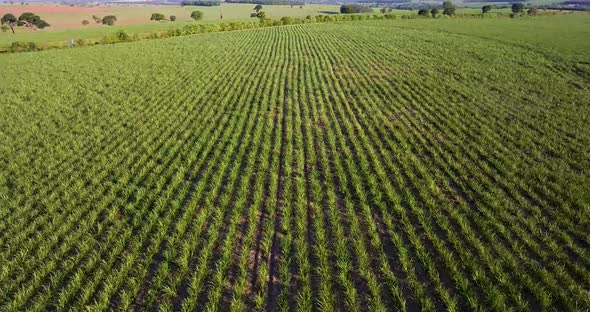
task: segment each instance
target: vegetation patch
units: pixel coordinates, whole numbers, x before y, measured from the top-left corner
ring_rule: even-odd
[[[522,34],[546,26],[551,17],[493,20],[432,20],[422,17],[412,20],[376,19],[347,22],[324,15],[336,22],[302,24],[74,49],[0,55],[0,67],[7,82],[0,85],[0,267],[0,311],[90,310],[235,311],[285,310],[356,311],[475,311],[546,310],[575,311],[589,307],[590,273],[590,127],[590,81],[587,74],[589,60],[573,62],[575,49],[552,54],[535,43],[539,38]],[[193,24],[179,32],[204,32],[262,23],[255,21],[250,24]],[[133,34],[118,32],[116,41],[136,40]],[[503,25],[498,36],[487,26],[492,22]],[[581,37],[583,24],[566,29]],[[348,21],[365,15],[341,15]],[[284,19],[278,23],[296,23],[297,19]]]

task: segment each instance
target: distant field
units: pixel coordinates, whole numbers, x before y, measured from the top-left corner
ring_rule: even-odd
[[[180,27],[188,23],[196,23],[190,17],[191,12],[197,10],[205,12],[202,22],[206,23],[251,20],[250,16],[255,5],[251,4],[223,4],[217,7],[184,7],[168,5],[118,5],[85,7],[54,4],[26,5],[6,5],[0,4],[0,17],[9,12],[18,15],[24,12],[32,12],[39,15],[52,26],[46,29],[33,31],[23,28],[17,28],[17,34],[8,33],[0,33],[0,45],[7,45],[14,41],[33,41],[38,42],[47,41],[66,40],[72,38],[91,38],[112,34],[121,29],[127,30],[131,32],[143,32]],[[286,16],[304,17],[308,15],[334,14],[339,12],[339,5],[317,5],[311,4],[299,9],[299,6],[264,6],[264,10],[269,18],[278,18]],[[111,27],[94,23],[92,19],[92,14],[101,17],[108,15],[116,15],[118,20],[115,27]],[[161,13],[168,17],[174,14],[177,18],[177,22],[158,22],[150,21],[151,13]],[[87,27],[81,24],[82,20],[87,20],[91,22]]]
[[[492,2],[488,1],[488,2],[484,1],[480,2],[474,1],[464,1],[462,2],[458,2],[461,6],[473,8],[480,8],[485,5],[492,5],[498,7],[503,7],[510,8],[514,2],[506,1],[498,1]],[[564,2],[559,0],[530,0],[526,1],[521,1],[528,6],[554,5]]]
[[[483,20],[381,20],[297,25],[197,35],[80,48],[0,55],[0,229],[0,311],[461,311],[586,311],[590,306],[590,73],[587,42],[567,43],[573,38],[586,38],[590,14],[543,18]]]
[[[103,5],[90,7],[86,6],[70,6],[57,4],[23,5],[0,5],[0,15],[11,12],[17,15],[27,11],[36,13],[46,20],[52,27],[46,30],[56,30],[101,27],[107,27],[93,23],[87,26],[81,26],[82,19],[92,21],[92,14],[101,17],[108,15],[114,15],[118,17],[117,25],[135,25],[140,24],[163,23],[150,21],[151,13],[161,13],[168,17],[174,14],[179,22],[194,21],[189,17],[192,11],[199,10],[204,12],[204,21],[213,21],[220,20],[222,14],[224,19],[230,20],[243,19],[249,19],[255,5],[251,4],[225,4],[215,7],[194,7],[189,6],[183,7],[176,5]],[[339,10],[339,6],[333,5],[306,5],[302,8],[286,6],[265,6],[264,10],[270,18],[275,18],[285,16],[305,16],[310,14],[315,15],[332,12],[336,14]]]
[[[30,42],[45,42],[84,38],[100,38],[104,36],[115,34],[118,30],[123,30],[133,33],[147,32],[181,27],[196,22],[190,18],[190,13],[195,10],[204,11],[204,19],[199,23],[218,23],[236,21],[249,21],[256,20],[249,17],[253,11],[254,5],[248,4],[223,4],[218,7],[193,7],[140,5],[126,6],[119,5],[86,7],[49,4],[33,5],[0,5],[0,15],[10,12],[16,15],[29,11],[36,13],[53,25],[47,29],[32,31],[22,28],[17,28],[17,33],[0,33],[0,47],[10,45],[13,41]],[[279,18],[285,16],[300,17],[339,13],[339,5],[317,5],[312,4],[303,6],[303,8],[286,6],[264,6],[264,10],[269,18]],[[116,25],[111,27],[92,23],[87,26],[82,26],[81,21],[85,19],[92,22],[92,14],[101,17],[107,15],[115,15],[118,19]],[[161,13],[167,16],[173,15],[177,16],[177,22],[154,22],[149,20],[152,13]],[[458,9],[457,14],[480,14],[480,9]],[[391,13],[398,15],[416,15],[418,11],[395,10]],[[510,11],[505,9],[495,9],[491,14]],[[374,12],[379,12],[376,7]]]

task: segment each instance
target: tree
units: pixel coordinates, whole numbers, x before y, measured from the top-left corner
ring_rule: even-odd
[[[28,12],[21,14],[18,19],[17,24],[19,26],[23,26],[31,28],[37,28],[42,29],[46,27],[51,26],[48,23],[43,20],[37,15],[33,13],[29,12]]]
[[[109,26],[113,26],[117,20],[116,16],[110,15],[109,15],[102,18],[102,24],[108,25]]]
[[[102,18],[99,17],[95,15],[92,15],[92,17],[95,22],[95,23],[100,24],[102,23]]]
[[[258,16],[258,14],[256,13],[251,13],[250,17],[253,18],[257,18]]]
[[[8,25],[10,28],[13,34],[15,33],[14,28],[17,24],[17,17],[12,14],[8,13],[3,16],[1,20],[0,20],[2,25]]]
[[[25,22],[33,24],[34,23],[38,20],[40,19],[40,17],[30,12],[25,12],[20,15],[18,19],[21,22]]]
[[[419,16],[428,17],[429,13],[429,10],[427,9],[420,9],[418,12],[418,14]]]
[[[39,20],[35,26],[40,29],[43,29],[50,26],[51,25],[47,23],[47,22],[43,20]]]
[[[261,22],[267,19],[266,14],[264,11],[259,11],[257,14],[257,16],[260,20]]]
[[[181,7],[182,6],[220,6],[220,1],[202,0],[184,0],[180,2]]]
[[[201,11],[194,11],[192,12],[190,17],[197,21],[202,19],[203,17],[203,12]]]
[[[512,11],[514,14],[518,14],[524,12],[524,4],[522,3],[514,3],[512,6]]]
[[[80,23],[83,23],[81,24],[85,26],[88,25],[89,25],[90,22],[88,20],[84,20]]]
[[[352,4],[349,4],[345,5],[341,5],[340,9],[340,13],[345,14],[364,13],[368,13],[373,12],[372,8],[369,7],[365,5]]]
[[[450,1],[447,1],[443,2],[443,14],[446,15],[450,16],[455,15],[455,11],[456,9],[454,4]]]
[[[386,13],[387,12],[387,8],[383,7],[380,11],[382,12],[380,13]]]
[[[254,7],[254,11],[258,12],[257,13],[262,10],[263,6],[262,8],[262,5],[259,4]]]
[[[151,16],[150,20],[159,21],[165,20],[165,15],[160,13],[153,13]]]
[[[491,11],[492,7],[491,5],[484,5],[482,8],[482,12],[483,14],[487,13]]]
[[[33,13],[27,12],[20,15],[18,20],[15,15],[9,13],[4,15],[1,20],[1,24],[10,28],[13,34],[15,33],[14,28],[16,26],[21,26],[31,28],[37,28],[42,29],[50,26],[49,24]]]
[[[430,12],[432,17],[435,18],[437,18],[435,17],[439,14],[439,10],[437,8],[433,8]]]
[[[175,22],[176,20],[176,16],[174,15],[172,15],[169,17],[170,21]]]
[[[534,16],[538,14],[538,9],[534,8],[530,8],[527,12],[528,15],[530,16]]]

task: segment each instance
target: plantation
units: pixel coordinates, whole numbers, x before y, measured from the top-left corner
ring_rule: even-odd
[[[590,128],[590,70],[583,44],[554,50],[554,41],[541,44],[523,37],[503,38],[441,21],[374,20],[298,25],[225,32],[82,48],[1,55],[0,122],[0,311],[91,310],[231,311],[266,310],[436,311],[543,310],[578,311],[590,308]],[[497,27],[534,30],[554,21],[549,18],[533,18],[522,23],[508,19],[497,21]],[[579,15],[578,23],[588,23],[588,15]],[[586,30],[581,26],[569,28],[581,34]]]

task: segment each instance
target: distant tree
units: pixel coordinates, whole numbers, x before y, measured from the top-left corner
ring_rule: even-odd
[[[260,11],[257,13],[257,17],[261,20],[259,21],[263,21],[267,19],[266,13],[263,11]]]
[[[340,13],[345,14],[350,14],[354,13],[351,5],[342,5],[340,8]]]
[[[443,3],[443,14],[446,15],[450,16],[455,15],[456,6],[450,1],[446,1],[444,2]]]
[[[386,13],[387,12],[387,8],[383,7],[380,11],[382,13]]]
[[[534,16],[538,14],[538,9],[534,8],[530,8],[527,12],[528,15],[530,16]]]
[[[251,13],[250,17],[253,18],[257,18],[258,16],[258,14],[256,13]]]
[[[203,17],[203,12],[201,11],[194,11],[192,12],[190,17],[195,20],[197,21],[202,19]]]
[[[514,3],[512,6],[512,11],[514,14],[518,14],[524,12],[524,4],[519,2],[520,3]]]
[[[159,21],[165,20],[165,15],[160,13],[153,13],[151,16],[150,20]]]
[[[50,27],[50,23],[49,25],[46,21],[42,20],[39,20],[35,26],[40,29],[43,29],[47,27]]]
[[[18,20],[15,15],[9,13],[4,15],[0,20],[1,24],[10,28],[13,33],[15,32],[14,29],[15,26],[20,26],[30,28],[37,28],[42,29],[50,26],[49,24],[33,13],[27,12],[20,15]]]
[[[85,26],[90,24],[91,23],[87,20],[84,20],[80,23],[83,23],[81,24]]]
[[[47,27],[50,27],[50,23],[49,25],[46,21],[42,20],[39,20],[35,26],[40,29],[43,29]]]
[[[175,22],[176,20],[176,16],[174,15],[172,15],[169,17],[170,21]]]
[[[42,29],[46,27],[51,26],[48,23],[43,20],[37,15],[33,13],[29,12],[28,12],[21,14],[18,19],[17,25],[22,26],[34,28],[38,28]]]
[[[102,23],[102,18],[99,17],[95,15],[92,15],[92,17],[95,22],[95,23],[100,24]]]
[[[102,18],[102,24],[108,25],[109,26],[113,26],[117,20],[116,16],[110,15],[109,15]]]
[[[429,10],[427,9],[420,9],[418,12],[419,17],[420,16],[427,17],[429,16]]]
[[[41,18],[40,17],[30,12],[25,12],[20,15],[18,19],[21,22],[33,23],[37,20]]]
[[[246,3],[251,4],[270,5],[287,5],[292,6],[290,5],[297,6],[295,5],[302,6],[306,3],[304,1],[286,0],[225,0],[222,2],[227,3]]]
[[[197,0],[184,0],[179,4],[182,6],[220,6],[220,1]]]
[[[254,7],[254,11],[258,12],[261,11],[263,7],[261,7],[263,6],[259,4]]]
[[[340,13],[345,14],[364,13],[368,13],[374,11],[369,7],[365,5],[352,4],[348,4],[346,5],[341,5],[340,9]]]
[[[487,13],[491,11],[492,7],[491,5],[484,5],[482,8],[482,12],[483,14]]]
[[[2,25],[8,25],[8,26],[11,30],[13,34],[15,33],[14,28],[17,24],[18,21],[16,17],[12,14],[8,13],[3,16],[1,20],[0,20]]]
[[[437,18],[435,17],[439,14],[439,10],[437,8],[433,8],[430,12],[430,13],[433,18]]]

